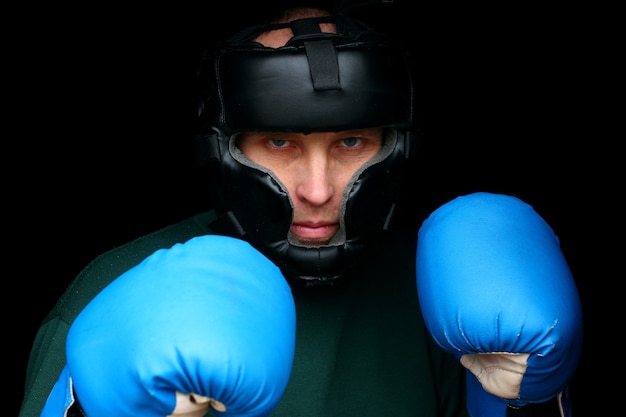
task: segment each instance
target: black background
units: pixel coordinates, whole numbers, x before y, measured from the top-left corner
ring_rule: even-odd
[[[7,299],[17,298],[9,309],[8,321],[15,325],[14,342],[17,396],[20,400],[27,357],[37,326],[75,275],[97,254],[211,206],[194,164],[192,141],[196,102],[194,93],[195,67],[203,49],[212,39],[230,31],[228,24],[249,20],[272,1],[255,6],[236,1],[222,6],[198,5],[188,9],[155,6],[137,11],[110,4],[70,10],[40,8],[17,13],[21,23],[11,35],[13,57],[7,61],[6,85],[13,94],[5,132],[5,205],[8,252],[6,257]],[[411,40],[418,64],[418,100],[424,139],[412,189],[416,199],[416,220],[455,196],[474,191],[491,191],[517,195],[532,205],[555,229],[579,287],[585,315],[585,352],[573,386],[577,404],[599,406],[586,393],[599,389],[594,380],[594,361],[603,349],[599,328],[607,314],[594,303],[614,274],[608,264],[606,230],[611,222],[608,208],[614,192],[604,159],[612,152],[598,131],[592,116],[598,103],[592,97],[596,85],[589,81],[588,62],[596,59],[586,27],[573,18],[582,11],[509,5],[481,9],[468,6],[423,6],[400,1],[396,6],[382,4],[363,14],[370,23]]]

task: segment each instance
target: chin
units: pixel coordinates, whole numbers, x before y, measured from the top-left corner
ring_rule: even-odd
[[[330,241],[330,239],[301,239],[297,238],[297,244],[304,247],[311,248],[318,248],[323,246],[327,246]]]

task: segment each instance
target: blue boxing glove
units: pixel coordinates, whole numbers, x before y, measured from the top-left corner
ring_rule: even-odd
[[[571,410],[563,395],[579,363],[582,347],[582,312],[577,288],[553,230],[545,222],[529,205],[514,197],[489,193],[475,193],[454,199],[436,210],[425,220],[419,231],[416,272],[419,301],[426,325],[436,342],[445,350],[455,355],[468,370],[468,412],[474,417],[501,417],[514,414],[525,407],[531,409],[554,399],[556,415],[570,416]]]
[[[203,236],[156,252],[109,284],[79,314],[69,329],[66,347],[67,363],[45,406],[42,416],[61,417],[76,397],[87,417],[127,417],[204,416],[210,407],[226,416],[267,416],[279,402],[290,377],[295,349],[295,307],[290,289],[278,268],[246,242],[223,236]]]

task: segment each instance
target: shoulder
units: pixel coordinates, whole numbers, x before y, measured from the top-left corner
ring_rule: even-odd
[[[87,265],[70,284],[48,317],[60,317],[69,324],[89,301],[94,297],[107,285],[117,277],[143,260],[157,250],[170,247],[178,243],[183,243],[196,236],[215,233],[208,226],[215,216],[214,211],[208,211],[193,216],[123,244],[100,255]]]

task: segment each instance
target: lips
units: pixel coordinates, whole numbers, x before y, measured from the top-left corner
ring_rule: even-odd
[[[304,242],[310,242],[312,241],[322,243],[329,241],[334,234],[335,234],[339,227],[338,223],[328,223],[298,222],[291,225],[291,232],[300,240]]]

